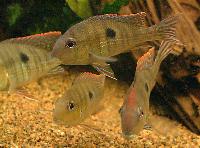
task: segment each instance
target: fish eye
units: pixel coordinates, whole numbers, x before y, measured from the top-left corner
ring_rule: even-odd
[[[69,102],[67,107],[68,107],[69,112],[70,111],[73,111],[75,107],[75,104],[73,102]]]
[[[139,107],[138,110],[139,117],[143,117],[144,115],[144,113],[141,107]]]
[[[74,48],[76,45],[76,41],[74,39],[70,38],[65,42],[65,47],[72,48]]]
[[[140,114],[141,117],[145,115],[144,114],[142,110]]]
[[[118,111],[119,114],[123,113],[122,112],[122,105]]]

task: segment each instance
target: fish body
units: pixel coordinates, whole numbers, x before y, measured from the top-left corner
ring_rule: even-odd
[[[55,108],[53,114],[54,121],[59,124],[63,124],[69,126],[77,125],[83,121],[88,117],[96,112],[101,105],[100,105],[102,101],[104,93],[104,86],[105,76],[102,74],[98,75],[90,73],[83,73],[75,79],[71,87],[65,93],[62,97],[56,100],[55,104]]]
[[[146,124],[150,123],[149,101],[150,95],[153,88],[156,82],[156,77],[158,73],[160,66],[161,63],[171,51],[171,46],[176,42],[166,41],[162,41],[161,45],[159,50],[156,55],[154,48],[152,48],[139,59],[137,63],[135,75],[135,78],[129,89],[126,97],[120,110],[121,120],[122,132],[125,138],[130,138],[137,134],[143,129]]]
[[[150,27],[146,27],[145,23],[145,19],[146,13],[142,12],[137,14],[125,15],[119,15],[111,14],[95,16],[89,18],[73,26],[66,31],[56,42],[52,52],[52,55],[59,58],[64,64],[69,65],[92,65],[96,67],[104,67],[106,64],[106,62],[113,62],[117,60],[109,60],[109,57],[117,55],[121,53],[127,52],[136,47],[141,45],[147,41],[161,40],[165,39],[176,40],[175,35],[175,26],[177,22],[179,15],[170,17],[160,22],[160,24],[154,25]]]
[[[15,90],[19,87],[46,74],[56,67],[62,62],[56,58],[52,58],[49,53],[49,52],[52,48],[53,45],[58,38],[61,34],[60,32],[48,32],[50,33],[32,35],[32,36],[23,37],[10,39],[0,42],[0,83],[0,90],[2,91],[6,91],[11,92]]]

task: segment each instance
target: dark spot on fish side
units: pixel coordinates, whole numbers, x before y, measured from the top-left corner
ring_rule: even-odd
[[[111,28],[107,28],[106,31],[106,36],[110,38],[115,38],[116,34],[116,32],[112,29]]]
[[[90,101],[93,97],[93,96],[92,92],[89,91],[89,95]]]
[[[147,83],[145,83],[145,89],[148,93],[149,89]]]
[[[24,53],[20,53],[20,57],[22,62],[25,63],[27,63],[29,61],[29,57]]]

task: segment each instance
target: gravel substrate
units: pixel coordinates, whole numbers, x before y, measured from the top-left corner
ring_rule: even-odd
[[[19,147],[23,146],[28,147],[64,147],[108,147],[110,148],[115,147],[161,147],[200,147],[200,136],[192,133],[182,126],[180,125],[173,129],[180,133],[180,136],[174,137],[169,134],[164,136],[157,133],[153,130],[143,130],[140,135],[137,136],[132,140],[128,142],[121,137],[120,120],[118,110],[123,100],[122,99],[127,89],[127,85],[110,79],[106,79],[106,87],[105,94],[106,100],[104,108],[97,114],[93,116],[84,123],[93,128],[87,128],[83,126],[80,126],[68,128],[64,126],[54,124],[52,120],[52,113],[44,110],[52,110],[54,101],[63,94],[66,89],[71,86],[72,80],[76,77],[78,73],[71,72],[63,75],[50,76],[39,81],[31,83],[27,87],[28,90],[39,102],[26,99],[23,97],[15,94],[11,95],[4,94],[0,94],[0,147]]]

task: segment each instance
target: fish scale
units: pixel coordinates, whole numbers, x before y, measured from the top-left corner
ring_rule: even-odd
[[[84,110],[87,110],[87,108],[91,108],[92,110],[91,106],[92,108],[92,102],[89,97],[89,91],[90,91],[89,87],[91,86],[90,83],[86,83],[84,84],[85,83],[79,85],[79,87],[80,95],[82,93],[81,97],[83,104],[84,102],[83,106],[88,107]],[[92,88],[93,91],[95,88]],[[93,110],[90,111],[93,112]],[[96,90],[95,92],[97,92]]]
[[[80,92],[80,86],[77,86],[76,89],[72,89],[70,90],[71,92],[70,91],[71,97],[69,94],[69,97],[76,98],[77,98],[77,102],[75,103],[80,104],[85,104],[85,103],[82,97],[84,96],[81,94],[83,92]],[[80,108],[80,111],[82,111],[86,110],[86,108]]]
[[[2,84],[0,90],[8,91],[12,91],[16,89],[16,88],[25,84],[42,76],[46,74],[56,67],[61,63],[58,59],[54,58],[51,58],[49,54],[48,53],[48,49],[50,46],[52,47],[56,40],[61,34],[62,33],[58,32],[53,33],[51,32],[49,33],[32,35],[32,36],[16,38],[6,40],[1,42],[0,45],[0,56],[1,60],[0,64],[1,69],[6,71],[4,75],[0,78],[6,80],[8,84]],[[47,42],[49,42],[49,46],[48,44]]]
[[[86,85],[87,84],[80,84],[78,88],[80,88],[77,90],[80,90],[76,93],[80,92],[79,93],[80,96],[79,96],[81,100],[81,104],[83,105],[82,111],[86,111],[88,106],[89,106],[88,98],[86,92],[88,91],[85,89]]]
[[[41,73],[44,71],[42,70],[45,65],[46,64],[41,63],[41,61],[42,57],[45,61],[45,58],[43,57],[38,56],[38,57],[36,60],[37,61],[37,59],[38,59],[38,60],[40,63],[41,71],[37,70],[39,71],[35,70],[37,68],[31,63],[35,63],[31,60],[35,59],[34,56],[33,57],[30,53],[30,50],[33,50],[31,49],[27,52],[26,53],[29,58],[29,61],[26,63],[21,62],[19,65],[17,61],[20,61],[21,60],[19,56],[17,60],[16,58],[16,62],[15,66],[12,67],[16,67],[17,72],[16,73],[16,79],[17,77],[16,82],[17,80],[16,84],[18,84],[26,81],[30,78],[31,79],[37,75],[37,73]],[[30,75],[26,77],[25,76],[24,74],[26,73],[27,69],[29,69],[29,73]],[[35,49],[33,53],[37,53],[37,52]],[[43,54],[39,53],[39,55],[43,55],[44,53]],[[22,52],[24,52],[26,51],[23,51],[23,47],[22,50]],[[22,66],[25,67],[23,70]],[[24,47],[25,49],[28,47]],[[14,72],[13,74],[15,74]]]
[[[41,72],[41,67],[40,64],[41,66],[40,61],[42,60],[38,61],[40,60],[36,60],[36,58],[33,58],[33,62],[32,63],[36,70],[36,71]],[[30,50],[30,54],[33,55],[34,55],[40,59],[40,55],[35,51],[34,50]],[[31,73],[31,71],[29,67],[32,67],[30,66],[27,67],[29,73]]]
[[[0,71],[4,71],[4,73],[1,73],[1,86],[0,90],[7,90],[9,86],[9,82],[10,84],[8,77],[8,71],[7,73],[6,68],[3,64],[6,59],[4,59],[8,56],[6,56],[4,51],[3,53],[1,49],[0,51],[0,61],[1,59],[0,65],[0,69],[1,67]],[[3,82],[5,83],[2,83]]]
[[[13,84],[17,83],[18,78],[17,75],[15,79],[12,78],[12,76],[13,72],[16,76],[17,74],[17,68],[18,67],[14,66],[16,62],[15,61],[13,57],[14,56],[10,56],[9,52],[6,50],[3,52],[5,57],[9,57],[11,58],[6,59],[3,64],[6,63],[7,63],[5,67],[7,70],[9,81],[10,85]],[[7,68],[10,67],[10,69]],[[14,81],[11,81],[12,80]]]

